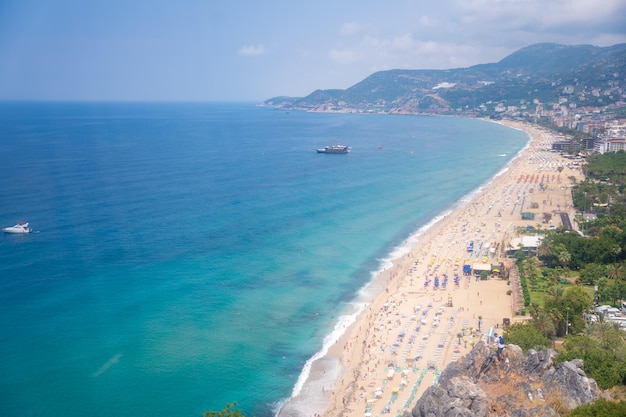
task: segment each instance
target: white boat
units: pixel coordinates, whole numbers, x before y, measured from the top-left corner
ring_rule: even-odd
[[[3,228],[3,232],[8,233],[20,234],[21,233],[31,233],[32,231],[33,230],[28,227],[30,223],[24,222],[20,222],[15,225],[15,226]]]
[[[317,153],[338,154],[346,154],[350,152],[351,148],[347,146],[343,145],[334,145],[330,146],[326,146],[323,148],[319,148],[317,149]]]

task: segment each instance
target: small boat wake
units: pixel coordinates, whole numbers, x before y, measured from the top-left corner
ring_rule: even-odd
[[[91,375],[95,378],[99,376],[105,372],[114,365],[118,363],[122,356],[123,355],[118,353],[111,358],[106,362],[96,371]]]

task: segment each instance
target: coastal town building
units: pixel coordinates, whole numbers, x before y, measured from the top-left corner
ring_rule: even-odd
[[[532,235],[530,236],[525,236],[514,238],[511,241],[509,245],[509,250],[507,251],[507,255],[512,256],[519,251],[534,254],[536,254],[542,240],[543,236],[537,235]]]
[[[618,121],[614,121],[606,124],[602,134],[598,135],[598,139],[595,141],[594,150],[595,152],[600,153],[616,152],[622,150],[626,150],[626,124]]]
[[[601,142],[600,153],[616,152],[622,150],[626,150],[626,139],[609,139]]]

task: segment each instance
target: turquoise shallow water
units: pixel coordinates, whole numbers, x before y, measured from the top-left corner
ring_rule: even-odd
[[[2,228],[26,219],[37,232],[26,236],[0,235],[0,416],[193,416],[236,400],[247,415],[268,416],[290,395],[306,360],[322,348],[323,337],[332,330],[339,315],[397,246],[410,234],[499,171],[527,141],[525,133],[477,120],[403,116],[288,113],[246,104],[1,103],[0,108],[0,196]],[[353,147],[349,155],[317,155],[313,149],[340,142]]]

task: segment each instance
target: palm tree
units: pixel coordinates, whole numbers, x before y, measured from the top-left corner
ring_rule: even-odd
[[[571,260],[571,255],[567,250],[564,245],[560,244],[562,245],[558,245],[557,254],[557,258],[559,262],[564,269],[568,269],[567,268]]]
[[[605,321],[603,316],[601,313],[599,314],[603,317],[596,322],[589,323],[585,328],[584,332],[588,335],[592,337],[600,340],[604,338],[605,333],[614,327],[613,323]]]
[[[541,242],[538,248],[537,254],[539,258],[547,258],[553,255],[554,251],[554,246],[550,235],[547,235]]]
[[[542,309],[541,307],[534,303],[531,303],[528,308],[529,315],[530,315],[532,319],[536,319]]]
[[[614,264],[617,264],[617,256],[622,252],[622,248],[618,245],[613,245],[611,248],[611,253],[613,254],[614,260]]]
[[[546,292],[551,296],[558,300],[559,299],[563,296],[564,292],[564,288],[562,286],[558,285],[553,285],[548,288]]]
[[[619,264],[615,263],[613,265],[608,267],[607,276],[617,282],[618,281],[624,278],[623,264]]]
[[[549,313],[542,309],[541,309],[533,320],[533,323],[537,329],[539,329],[543,334],[545,336],[551,339],[555,334],[555,328],[554,324],[553,319]]]

